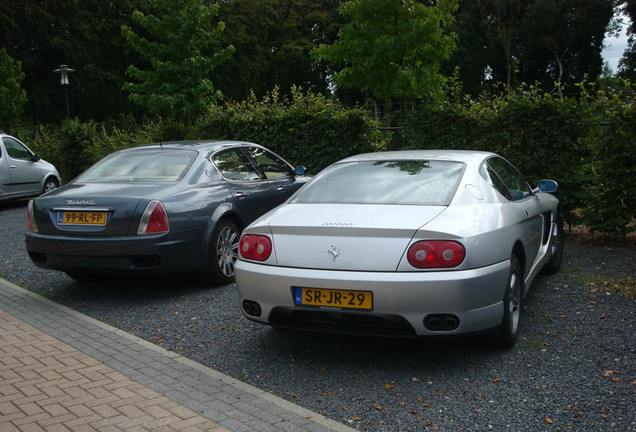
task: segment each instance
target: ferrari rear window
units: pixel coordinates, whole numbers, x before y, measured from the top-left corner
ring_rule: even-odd
[[[158,150],[143,150],[132,152],[125,152],[115,153],[101,160],[78,177],[77,182],[91,183],[100,182],[176,182],[187,172],[192,162],[197,157],[197,152],[189,150]]]
[[[337,164],[330,167],[318,175],[304,188],[296,196],[293,201],[297,203],[351,203],[374,204],[408,204],[449,205],[464,169],[464,164],[459,162],[423,160],[387,160],[385,161],[367,161]]]

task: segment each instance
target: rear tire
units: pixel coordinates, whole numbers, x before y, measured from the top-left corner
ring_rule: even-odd
[[[557,231],[553,235],[553,241],[551,249],[551,259],[542,270],[543,274],[551,275],[557,273],[560,269],[564,252],[564,235],[563,218],[560,212],[556,217],[556,224],[553,229]]]
[[[520,263],[516,256],[513,254],[510,260],[510,271],[506,286],[503,302],[504,312],[503,321],[495,332],[495,339],[496,345],[502,348],[510,348],[514,346],[519,336],[519,327],[521,315],[521,302],[523,287],[523,276]]]
[[[238,257],[240,235],[240,231],[236,224],[228,219],[222,219],[217,224],[213,232],[210,244],[210,268],[209,272],[213,282],[219,285],[226,285],[234,282],[234,265]]]

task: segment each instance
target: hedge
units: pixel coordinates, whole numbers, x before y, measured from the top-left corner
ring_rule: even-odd
[[[635,229],[636,205],[636,121],[635,86],[625,82],[623,89],[613,92],[594,91],[581,86],[581,96],[563,100],[532,87],[525,87],[499,96],[424,105],[407,116],[403,129],[391,143],[383,143],[376,124],[365,109],[344,107],[336,101],[294,89],[290,98],[280,98],[276,89],[259,101],[254,97],[239,103],[230,102],[220,107],[213,107],[186,131],[182,125],[168,122],[145,122],[143,126],[129,125],[120,129],[92,122],[82,123],[76,120],[57,126],[39,126],[26,142],[43,157],[56,165],[65,181],[69,181],[102,157],[118,149],[163,140],[188,139],[235,139],[263,144],[295,164],[305,165],[311,174],[342,158],[359,153],[377,151],[386,148],[423,149],[427,148],[488,150],[501,154],[520,168],[534,187],[541,178],[552,178],[561,185],[556,194],[561,201],[566,221],[571,225],[582,222],[594,231],[613,236],[624,236]]]
[[[609,96],[600,91],[593,95],[584,92],[579,99],[569,98],[562,100],[555,95],[546,94],[533,87],[524,87],[497,97],[485,97],[476,101],[470,100],[460,103],[443,103],[426,105],[407,118],[399,141],[408,149],[436,148],[449,149],[473,149],[497,152],[509,160],[521,170],[534,187],[541,178],[553,178],[561,185],[557,194],[561,202],[566,221],[571,225],[577,222],[577,215],[582,214],[582,220],[590,229],[606,234],[623,236],[634,229],[634,194],[636,142],[636,121],[633,86],[627,83],[624,89]]]
[[[234,139],[263,144],[292,163],[306,166],[310,173],[315,173],[336,161],[355,154],[374,151],[378,149],[379,133],[375,125],[366,111],[358,107],[346,108],[336,101],[326,98],[322,95],[303,93],[301,89],[293,88],[290,99],[279,97],[276,89],[259,101],[253,96],[244,102],[228,104],[219,108],[214,108],[206,115],[199,119],[195,128],[198,138]]]

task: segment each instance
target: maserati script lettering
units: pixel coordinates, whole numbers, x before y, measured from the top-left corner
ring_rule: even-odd
[[[97,203],[93,200],[66,200],[66,203],[69,205],[94,205]]]

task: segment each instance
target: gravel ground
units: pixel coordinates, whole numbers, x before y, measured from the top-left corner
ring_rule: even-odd
[[[568,237],[563,267],[556,276],[537,278],[523,307],[521,336],[515,349],[500,350],[488,345],[488,337],[445,340],[405,340],[345,337],[277,330],[247,321],[239,311],[237,290],[234,284],[210,289],[179,278],[144,281],[109,281],[91,284],[78,284],[62,273],[38,269],[28,260],[23,241],[25,203],[0,204],[0,277],[227,374],[363,431],[473,431],[496,430],[527,431],[636,431],[636,365],[633,357],[636,346],[634,295],[636,288],[636,249],[582,244]]]

